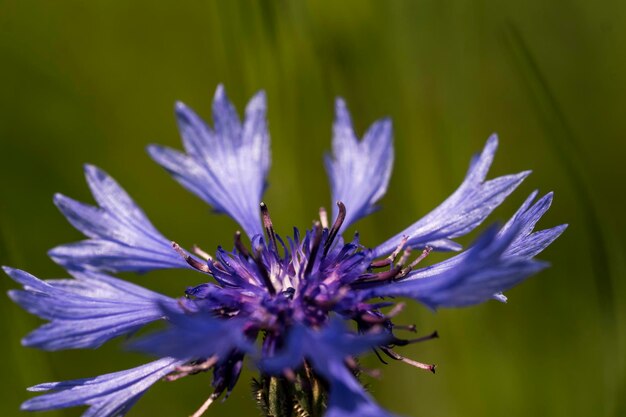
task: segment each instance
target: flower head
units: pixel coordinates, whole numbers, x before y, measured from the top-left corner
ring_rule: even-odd
[[[269,385],[282,388],[282,394],[308,390],[309,396],[287,396],[285,415],[318,414],[334,417],[379,416],[389,415],[365,392],[355,375],[360,369],[354,358],[368,350],[434,372],[434,366],[409,359],[397,353],[397,347],[438,337],[436,333],[412,339],[401,337],[401,332],[415,328],[395,325],[391,319],[403,309],[396,296],[416,300],[431,308],[467,306],[493,300],[505,301],[503,293],[547,265],[533,258],[561,234],[566,225],[533,232],[536,223],[551,205],[552,193],[537,200],[534,191],[504,227],[490,226],[464,252],[454,239],[473,231],[530,174],[526,172],[485,180],[499,141],[492,135],[481,153],[474,157],[460,187],[436,209],[375,248],[362,246],[358,235],[344,240],[345,228],[372,212],[387,189],[393,162],[392,129],[389,119],[374,123],[361,140],[355,135],[345,103],[337,99],[332,151],[325,159],[335,206],[330,220],[324,208],[310,229],[281,236],[262,198],[270,162],[265,97],[261,92],[250,100],[242,122],[220,85],[213,100],[213,129],[183,104],[177,104],[176,111],[185,152],[153,145],[147,151],[183,186],[238,222],[247,237],[236,231],[232,251],[219,247],[213,256],[198,248],[188,251],[161,235],[128,195],[106,172],[89,165],[84,170],[97,206],[88,205],[58,194],[53,200],[66,217],[88,239],[52,249],[49,256],[69,271],[73,278],[43,281],[23,271],[5,267],[5,272],[24,288],[10,291],[9,296],[24,309],[49,321],[23,339],[23,344],[49,350],[97,347],[116,336],[131,334],[151,322],[165,319],[167,328],[130,341],[129,347],[159,357],[156,361],[136,368],[92,378],[34,386],[32,391],[53,391],[24,402],[24,410],[45,410],[82,405],[90,406],[83,416],[122,416],[154,382],[212,371],[214,392],[193,416],[198,416],[219,396],[234,389],[246,357],[250,357],[261,373],[257,398],[263,408],[278,407]],[[125,271],[141,272],[168,268],[188,268],[206,276],[206,283],[181,290],[180,298],[166,297],[109,275]],[[434,250],[461,251],[445,261],[423,267],[419,264]],[[356,330],[350,330],[344,322],[354,322]]]

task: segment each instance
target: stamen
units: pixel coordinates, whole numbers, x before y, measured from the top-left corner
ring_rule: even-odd
[[[370,283],[384,281],[388,281],[392,280],[400,273],[402,269],[402,265],[398,265],[388,270],[383,272],[361,276],[363,278],[355,282],[356,284],[365,283]]]
[[[401,242],[391,254],[386,258],[382,260],[378,260],[371,263],[371,268],[379,268],[384,267],[390,265],[394,261],[406,244],[408,240],[408,236],[403,236]]]
[[[380,354],[377,348],[374,348],[372,349],[379,360],[382,363],[386,365],[389,363],[383,359],[383,358]]]
[[[192,248],[193,252],[200,257],[208,261],[213,259],[212,256],[203,250],[198,246],[194,244]]]
[[[306,267],[304,273],[305,277],[309,275],[312,271],[319,248],[321,242],[322,234],[322,228],[320,222],[314,222],[314,235],[312,244]]]
[[[372,324],[379,324],[384,323],[387,319],[386,317],[382,316],[376,316],[369,312],[364,312],[360,317],[361,320],[367,323]]]
[[[430,254],[433,249],[432,247],[428,246],[427,245],[418,258],[416,258],[413,262],[403,269],[399,275],[398,274],[398,278],[401,278],[405,276],[417,265]]]
[[[194,258],[186,254],[186,252],[175,242],[171,242],[173,248],[180,256],[184,258],[187,263],[193,268],[206,273],[210,273],[209,266],[198,261]]]
[[[328,217],[326,209],[324,207],[320,207],[319,211],[320,221],[323,228],[328,228],[329,223],[328,222]]]
[[[355,359],[351,357],[347,357],[345,360],[346,364],[354,371],[358,371],[363,373],[373,378],[378,379],[381,377],[381,372],[377,369],[371,369],[364,367],[358,363]]]
[[[401,357],[401,361],[417,368],[427,370],[433,373],[433,374],[436,373],[436,365],[434,364],[427,364],[415,361],[414,360],[403,357]]]
[[[330,249],[330,248],[340,229],[345,219],[346,215],[346,208],[344,204],[340,201],[338,201],[337,204],[339,212],[331,229],[330,229],[328,237],[324,245],[324,255],[326,255]]]
[[[189,417],[199,417],[203,415],[208,409],[211,404],[218,398],[221,393],[213,392],[215,393],[211,394],[208,398],[196,412],[192,415]]]
[[[394,340],[393,344],[397,346],[405,346],[405,345],[417,343],[426,341],[434,339],[439,337],[438,333],[439,332],[435,331],[429,335],[424,336],[417,338],[406,340],[402,339],[398,339]],[[399,326],[395,326],[393,327],[397,327]]]
[[[350,291],[350,286],[341,286],[337,291],[335,295],[330,299],[325,300],[321,300],[318,298],[315,299],[317,306],[325,308],[330,309],[343,299]]]
[[[394,317],[403,311],[406,305],[407,304],[403,302],[399,302],[386,314],[386,318],[392,318]]]
[[[243,243],[241,239],[241,233],[240,231],[236,231],[234,238],[235,246],[238,252],[246,258],[250,258],[250,254],[249,252]]]
[[[417,332],[416,326],[415,324],[407,325],[403,325],[393,324],[393,328],[396,329],[409,331],[414,333]]]
[[[267,206],[263,201],[260,204],[262,219],[265,230],[269,243],[271,249],[275,251],[277,248],[276,238],[272,223]]]
[[[436,365],[432,364],[433,365],[426,364],[409,359],[398,354],[392,350],[384,347],[379,348],[386,354],[390,357],[395,360],[401,361],[417,368],[427,370],[435,374]]]
[[[169,382],[177,380],[184,377],[206,371],[213,367],[218,361],[218,356],[212,356],[204,361],[190,365],[186,365],[177,367],[175,371],[165,377],[165,380]]]
[[[261,257],[261,250],[257,248],[255,252],[255,256],[252,257],[257,267],[261,274],[264,284],[271,295],[276,295],[276,290],[272,282],[266,267],[264,263],[262,262]]]
[[[411,248],[406,248],[408,249],[405,249],[402,256],[399,260],[397,264],[399,265],[397,266],[401,266],[405,265],[406,262],[411,254],[412,251]]]

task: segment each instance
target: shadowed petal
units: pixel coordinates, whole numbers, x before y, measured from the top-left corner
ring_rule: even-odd
[[[133,350],[137,350],[159,356],[171,356],[179,358],[207,358],[214,356],[225,358],[234,349],[243,352],[251,352],[253,348],[244,332],[244,321],[236,319],[217,319],[214,315],[206,313],[184,314],[176,311],[172,311],[167,306],[163,306],[164,310],[162,314],[167,315],[170,326],[166,329],[149,335],[131,343],[129,347]]]
[[[193,111],[180,102],[176,106],[176,113],[185,153],[157,145],[148,146],[148,151],[152,158],[169,172],[180,184],[212,206],[219,212],[226,213],[239,223],[249,237],[262,233],[259,206],[266,184],[266,177],[270,166],[269,139],[266,120],[266,100],[264,92],[260,92],[251,99],[246,108],[244,122],[241,123],[234,107],[227,97],[222,85],[219,85],[215,94],[213,104],[213,116],[215,129],[213,130]]]
[[[498,236],[496,228],[492,227],[480,237],[477,241],[453,267],[443,268],[431,270],[429,276],[417,279],[419,272],[404,281],[394,282],[370,290],[368,296],[399,296],[412,298],[423,303],[433,309],[440,307],[461,307],[481,303],[490,299],[496,294],[508,290],[529,276],[545,268],[547,264],[533,260],[516,257],[509,257],[505,255],[505,251],[510,245],[514,236],[515,230],[510,231],[502,237]]]
[[[511,239],[510,245],[504,250],[502,256],[510,258],[518,257],[524,259],[530,259],[539,254],[557,238],[566,229],[567,225],[561,225],[548,229],[532,232],[540,217],[548,210],[552,201],[553,193],[548,193],[534,204],[532,204],[537,195],[537,190],[530,195],[518,210],[494,238],[499,239],[506,238],[507,233],[514,229],[513,233],[507,237]],[[468,250],[450,258],[428,267],[415,270],[408,274],[404,281],[408,281],[426,278],[440,274],[455,267],[465,260],[472,253]]]
[[[49,350],[55,350],[75,348],[95,348],[115,337],[134,332],[146,324],[164,317],[160,304],[166,304],[176,309],[176,301],[127,282],[102,274],[97,274],[90,272],[77,274],[77,279],[67,279],[42,281],[24,271],[5,267],[5,272],[14,280],[23,286],[25,290],[12,290],[8,292],[12,300],[29,312],[50,321],[32,332],[22,340],[23,345]]]
[[[305,358],[310,361],[315,372],[326,380],[330,387],[328,407],[325,416],[338,417],[391,417],[392,415],[376,404],[352,373],[345,363],[346,358],[353,356],[388,342],[390,335],[384,332],[365,335],[356,335],[350,332],[339,319],[335,319],[319,332],[297,324],[291,329],[286,346],[275,356],[261,361],[260,366],[267,373],[280,374],[286,369],[296,369],[301,366]]]
[[[488,215],[503,202],[506,197],[529,175],[530,171],[523,172],[512,175],[508,175],[485,181],[486,176],[493,160],[498,144],[497,135],[492,135],[488,140],[481,154],[474,157],[464,180],[460,187],[438,207],[412,225],[374,249],[376,257],[391,253],[398,245],[404,236],[408,236],[407,247],[423,247],[427,245],[439,250],[459,250],[462,246],[450,240],[465,235],[481,224]]]
[[[375,204],[385,194],[392,170],[394,155],[392,140],[392,127],[390,119],[384,119],[374,123],[360,141],[355,135],[349,113],[343,100],[337,98],[335,107],[336,113],[333,129],[332,156],[326,154],[325,161],[326,169],[329,176],[333,202],[342,201],[347,209],[346,217],[340,229],[340,233],[357,220],[377,210]],[[338,210],[333,203],[333,218],[337,218]]]
[[[45,394],[28,400],[22,404],[21,409],[27,411],[34,411],[51,410],[86,405],[90,408],[84,412],[83,417],[120,417],[126,414],[129,410],[154,383],[173,371],[185,362],[169,358],[164,358],[139,367],[127,370],[95,377],[62,382],[46,383],[29,388],[30,392],[53,391],[52,393]]]
[[[87,181],[98,206],[87,205],[60,194],[55,195],[54,202],[70,223],[90,239],[74,243],[59,246],[51,250],[49,254],[53,260],[68,269],[80,269],[93,268],[110,272],[131,271],[142,272],[155,269],[172,268],[189,268],[187,262],[172,249],[171,242],[158,232],[141,210],[121,187],[108,174],[96,167],[87,165],[85,171]]]
[[[480,237],[475,244],[466,251],[437,264],[411,272],[402,281],[383,284],[377,288],[369,290],[369,296],[406,296],[422,302],[432,308],[442,307],[458,307],[481,303],[492,298],[505,302],[507,298],[501,293],[516,285],[524,279],[545,268],[547,264],[532,259],[556,239],[568,225],[561,225],[549,229],[533,232],[535,225],[551,205],[553,194],[549,193],[532,204],[538,194],[535,190],[527,199],[502,229],[491,228]]]

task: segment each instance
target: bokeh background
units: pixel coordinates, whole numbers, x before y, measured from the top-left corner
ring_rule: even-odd
[[[50,247],[81,238],[65,221],[50,201],[56,191],[91,202],[82,174],[84,161],[102,166],[128,190],[165,235],[185,245],[197,244],[210,249],[229,243],[236,225],[226,217],[214,215],[199,199],[185,191],[145,155],[145,145],[152,142],[180,146],[172,110],[175,100],[182,100],[209,119],[212,93],[221,81],[240,110],[256,90],[267,90],[273,159],[266,199],[279,232],[309,225],[320,205],[331,205],[321,155],[329,149],[334,97],[345,96],[360,134],[377,118],[390,115],[394,121],[396,156],[394,173],[382,210],[357,225],[365,243],[375,244],[423,215],[450,194],[461,181],[470,157],[495,130],[502,140],[492,176],[529,169],[535,172],[492,216],[491,221],[505,220],[534,188],[556,192],[555,203],[540,225],[570,224],[568,231],[540,257],[554,266],[510,292],[508,305],[492,302],[477,307],[433,313],[417,305],[407,309],[400,318],[426,332],[438,329],[441,339],[404,349],[408,356],[439,365],[436,376],[396,363],[385,366],[369,360],[368,365],[385,368],[381,381],[370,381],[373,394],[385,407],[405,416],[626,416],[626,287],[624,274],[626,118],[626,3],[622,1],[363,1],[64,1],[0,0],[0,261],[49,279],[65,274],[45,256]],[[0,300],[1,416],[19,415],[18,404],[30,396],[23,388],[40,382],[90,376],[138,365],[146,358],[119,350],[120,340],[97,351],[43,352],[20,347],[19,339],[40,323],[4,298]],[[210,392],[209,375],[156,385],[131,412],[131,416],[187,416],[199,406]],[[228,402],[213,406],[208,416],[258,416],[246,382],[254,371],[248,370]],[[127,278],[174,296],[199,279],[194,274],[167,271]],[[43,413],[46,416],[79,416],[81,409]],[[0,280],[2,292],[16,286],[6,277]]]

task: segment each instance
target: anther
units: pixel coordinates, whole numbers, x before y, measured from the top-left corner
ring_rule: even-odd
[[[326,209],[324,207],[320,207],[319,212],[320,221],[323,228],[328,228],[329,223],[328,222],[328,217]]]
[[[375,261],[371,263],[371,268],[379,268],[387,266],[391,264],[396,258],[402,250],[406,244],[408,240],[408,236],[403,236],[401,242],[391,254],[387,258],[380,260]]]
[[[241,232],[237,230],[234,237],[235,247],[240,254],[245,257],[247,258],[251,257],[249,252],[243,243],[241,239]]]
[[[193,268],[206,273],[210,273],[209,266],[198,261],[194,258],[186,254],[186,252],[175,242],[171,242],[173,248],[180,256],[184,258],[187,263]]]
[[[337,204],[339,212],[332,227],[329,231],[328,237],[324,245],[324,255],[326,255],[330,249],[334,240],[336,237],[345,219],[346,215],[346,208],[344,204],[340,201],[338,201]]]
[[[262,219],[264,227],[269,243],[270,248],[275,251],[277,247],[276,238],[272,223],[267,206],[263,201],[260,204]]]

